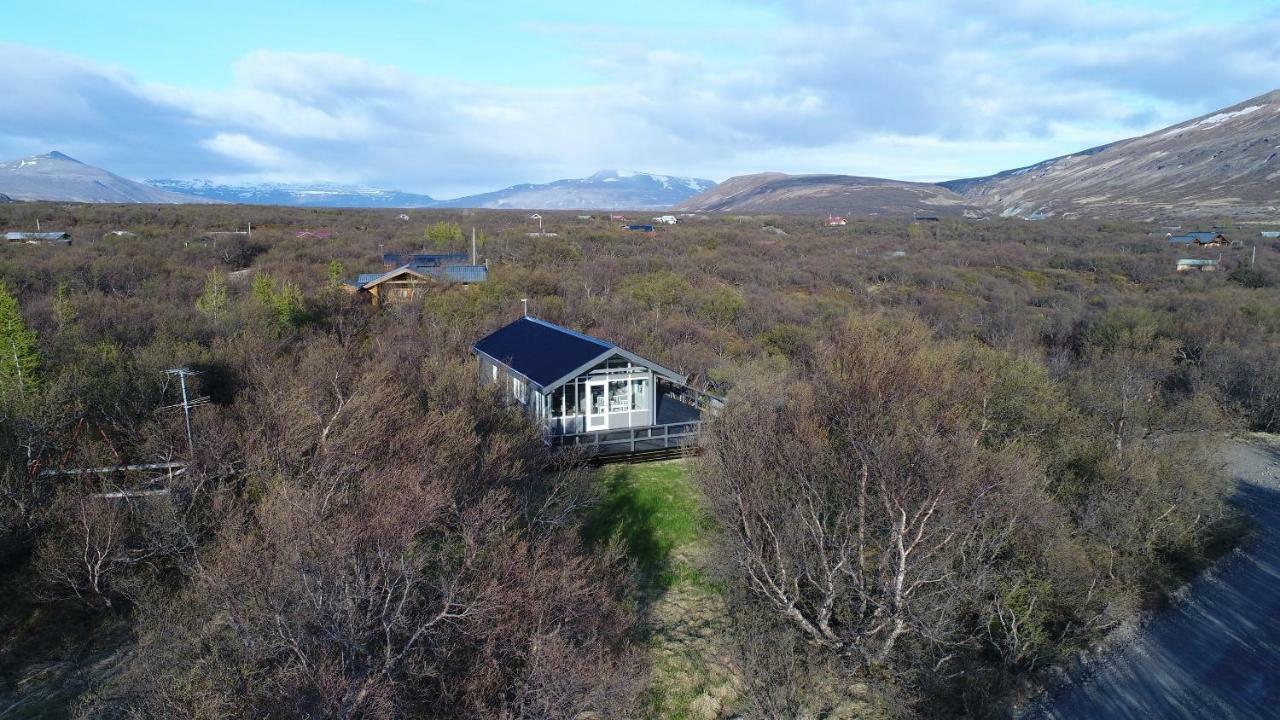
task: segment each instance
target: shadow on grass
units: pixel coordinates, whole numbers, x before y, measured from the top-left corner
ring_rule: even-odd
[[[706,524],[697,496],[687,479],[685,467],[677,463],[660,463],[651,465],[615,466],[602,470],[603,500],[590,513],[584,525],[583,538],[591,544],[617,542],[635,564],[642,591],[647,594],[660,593],[680,579],[698,580],[689,576],[698,572],[673,562],[672,554],[680,545],[696,541]]]

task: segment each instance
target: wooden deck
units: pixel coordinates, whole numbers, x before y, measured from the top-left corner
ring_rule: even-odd
[[[548,436],[548,443],[552,448],[561,449],[574,448],[596,458],[610,458],[616,456],[628,456],[678,454],[694,451],[698,448],[703,427],[702,409],[683,401],[685,399],[669,394],[664,394],[658,398],[657,424],[639,427]]]

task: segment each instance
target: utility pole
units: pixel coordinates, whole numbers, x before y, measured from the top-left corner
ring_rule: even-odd
[[[1255,266],[1256,262],[1256,255],[1257,245],[1255,240],[1252,248],[1251,261],[1251,265],[1250,263],[1251,268]]]
[[[521,300],[523,307],[523,313],[524,317],[528,317],[528,298],[522,298]]]
[[[175,405],[167,406],[163,409],[183,408],[186,431],[191,457],[194,461],[194,444],[190,416],[190,409],[209,403],[210,399],[206,396],[191,398],[188,394],[186,382],[187,377],[201,374],[186,367],[164,370],[167,375],[178,377],[180,382],[182,402]]]
[[[247,236],[251,238],[252,229],[252,225],[251,221],[247,221]]]
[[[474,226],[471,229],[471,265],[476,265],[477,252],[476,249],[476,230]]]

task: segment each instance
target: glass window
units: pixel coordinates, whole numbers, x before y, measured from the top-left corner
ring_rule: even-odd
[[[601,414],[607,411],[605,404],[605,388],[603,384],[593,384],[588,386],[590,395],[590,414]]]
[[[621,412],[630,410],[630,393],[629,388],[630,382],[625,380],[609,381],[609,412]]]
[[[554,391],[550,397],[550,417],[555,418],[562,417],[566,388],[563,386]]]
[[[579,385],[576,382],[565,386],[566,397],[565,395],[565,414],[568,416],[573,416],[585,414],[581,399],[583,394]]]
[[[649,408],[647,395],[648,391],[647,387],[648,383],[648,379],[636,379],[632,381],[632,403],[631,408],[634,410],[645,410]]]
[[[515,400],[516,400],[522,404],[528,403],[527,386],[523,380],[513,377],[512,380],[512,394]]]

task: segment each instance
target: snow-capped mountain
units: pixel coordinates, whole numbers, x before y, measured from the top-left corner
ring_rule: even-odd
[[[243,185],[227,185],[201,179],[191,180],[154,179],[146,181],[148,185],[170,191],[232,203],[263,205],[312,206],[321,207],[400,208],[415,208],[434,207],[438,202],[426,195],[374,188],[327,183],[311,184],[270,183]]]
[[[148,185],[164,190],[231,203],[300,206],[394,208],[574,209],[591,210],[633,209],[640,210],[669,208],[690,197],[715,186],[711,180],[670,176],[630,171],[605,170],[586,178],[559,180],[543,184],[520,184],[496,191],[448,200],[436,200],[426,195],[374,188],[325,183],[311,184],[286,184],[280,183],[241,185],[216,184],[208,180],[147,180]]]
[[[498,191],[443,201],[438,206],[445,207],[504,209],[648,210],[669,208],[716,185],[712,180],[670,176],[631,171],[603,170],[585,178],[559,180],[542,184],[519,184]]]
[[[60,152],[53,152],[0,163],[0,196],[14,200],[83,202],[94,203],[147,203],[162,204],[207,203],[213,200],[181,195],[123,178],[100,168],[87,165]]]

